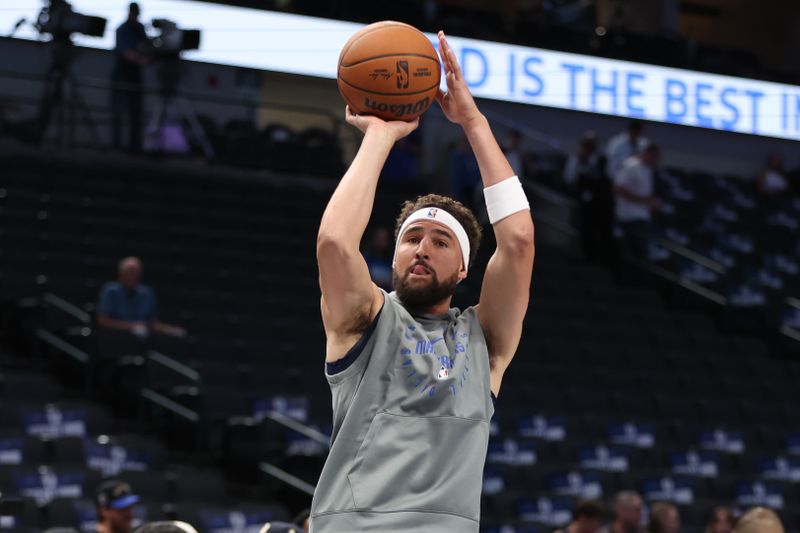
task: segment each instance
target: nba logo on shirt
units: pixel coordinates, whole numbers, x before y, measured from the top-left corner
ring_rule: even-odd
[[[436,218],[436,217],[438,210],[437,208],[430,208],[427,215],[430,218]]]
[[[443,365],[444,366],[441,366],[439,371],[438,374],[438,379],[441,380],[446,379],[449,375],[449,369],[447,368]]]

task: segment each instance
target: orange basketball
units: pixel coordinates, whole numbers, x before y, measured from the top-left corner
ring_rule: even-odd
[[[440,61],[435,49],[427,37],[413,26],[393,21],[384,21],[368,25],[352,36],[342,49],[339,59],[337,82],[340,93],[353,113],[374,115],[386,120],[412,121],[430,107],[435,99],[440,81]]]

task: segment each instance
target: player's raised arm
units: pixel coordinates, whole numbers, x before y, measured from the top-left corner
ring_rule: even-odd
[[[354,115],[347,109],[346,121],[366,134],[357,154],[332,196],[322,217],[316,247],[320,278],[322,316],[328,340],[326,359],[330,362],[340,359],[355,342],[366,327],[376,316],[382,303],[381,293],[371,280],[366,263],[359,251],[359,246],[371,214],[379,175],[391,148],[397,140],[407,135],[417,127],[418,120],[411,122],[384,121],[375,117]]]
[[[524,316],[527,310],[534,255],[534,228],[527,202],[519,182],[495,138],[487,120],[479,111],[469,91],[453,51],[441,31],[439,35],[440,53],[445,69],[448,92],[439,95],[438,100],[447,118],[462,126],[478,162],[483,182],[489,215],[497,242],[497,248],[490,260],[484,276],[478,309],[479,319],[487,340],[492,366],[492,390],[497,394],[503,373],[517,349],[521,335]]]

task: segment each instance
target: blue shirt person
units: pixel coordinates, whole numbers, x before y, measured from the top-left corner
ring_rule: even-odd
[[[187,333],[181,327],[163,323],[157,319],[158,309],[157,302],[153,289],[141,283],[143,268],[141,261],[135,257],[128,257],[119,262],[118,275],[118,281],[106,283],[101,289],[96,307],[97,322],[98,326],[106,328],[126,331],[141,337],[145,337],[154,332],[177,336],[183,336]]]

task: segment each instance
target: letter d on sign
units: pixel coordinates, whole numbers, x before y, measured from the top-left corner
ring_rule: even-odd
[[[460,64],[468,87],[473,88],[483,85],[488,77],[489,65],[486,57],[481,50],[473,48],[465,47],[461,49]],[[478,70],[480,70],[480,76],[477,75]]]

